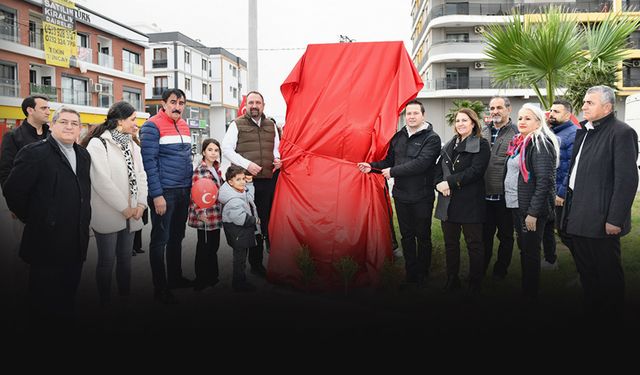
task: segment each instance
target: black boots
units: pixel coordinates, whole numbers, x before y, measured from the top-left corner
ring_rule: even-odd
[[[444,290],[449,291],[453,291],[461,288],[461,283],[459,277],[456,275],[449,275],[447,279],[447,281],[445,285]]]

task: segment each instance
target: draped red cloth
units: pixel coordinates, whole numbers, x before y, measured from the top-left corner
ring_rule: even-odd
[[[287,105],[286,121],[280,147],[283,164],[277,184],[269,225],[271,248],[268,265],[268,280],[303,287],[302,274],[295,259],[303,245],[308,246],[315,263],[317,275],[311,287],[315,289],[333,289],[341,286],[342,282],[334,267],[335,262],[345,256],[351,256],[360,266],[352,286],[377,285],[384,260],[391,256],[391,239],[389,212],[384,189],[384,178],[379,174],[362,174],[357,167],[358,162],[384,159],[391,138],[397,130],[398,117],[408,101],[414,98],[424,85],[402,42],[370,42],[310,45],[280,88]]]

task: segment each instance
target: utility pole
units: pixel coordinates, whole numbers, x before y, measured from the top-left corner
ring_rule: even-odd
[[[258,22],[257,17],[257,0],[249,0],[248,7],[248,83],[247,81],[248,86],[247,91],[258,90],[259,86],[258,81],[258,68],[257,33]]]

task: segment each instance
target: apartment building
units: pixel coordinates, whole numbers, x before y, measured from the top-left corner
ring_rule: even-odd
[[[179,32],[148,33],[150,45],[146,53],[146,73],[151,82],[146,91],[146,109],[152,116],[160,109],[162,92],[169,88],[178,88],[183,90],[188,98],[183,117],[191,128],[192,142],[198,151],[202,140],[208,136],[221,140],[226,130],[226,125],[235,118],[242,94],[246,91],[246,62],[222,48],[211,48]]]
[[[538,13],[540,9],[551,4],[561,5],[574,11],[582,22],[592,22],[600,20],[609,12],[636,10],[632,15],[640,17],[640,0],[576,1],[542,1],[524,0],[506,1],[412,0],[412,36],[413,46],[411,56],[425,84],[418,97],[426,106],[428,120],[434,124],[436,131],[446,139],[453,135],[453,130],[445,122],[444,117],[451,107],[453,100],[462,98],[481,101],[487,105],[493,95],[502,95],[510,97],[515,111],[525,102],[538,101],[533,91],[527,87],[500,89],[494,84],[491,76],[485,65],[484,42],[483,33],[487,25],[506,23],[510,14],[516,9],[522,14]],[[623,117],[626,96],[640,91],[640,29],[630,37],[633,49],[629,50],[618,81],[619,95],[616,107],[619,116]]]
[[[71,22],[76,34],[76,52],[70,57],[67,67],[48,62],[45,53],[43,22],[46,18],[43,0],[4,0],[0,5],[0,114],[0,130],[2,134],[20,123],[25,117],[20,108],[23,98],[35,94],[48,95],[53,110],[62,105],[72,106],[81,113],[81,120],[85,126],[103,122],[109,107],[116,101],[125,100],[136,106],[139,125],[149,116],[144,111],[144,92],[146,80],[143,66],[148,39],[146,35],[77,4],[74,18]]]

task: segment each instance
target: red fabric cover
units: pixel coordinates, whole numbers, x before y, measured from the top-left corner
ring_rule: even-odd
[[[302,287],[301,273],[296,263],[296,256],[304,243],[309,247],[318,272],[312,289],[333,289],[341,286],[342,282],[334,267],[334,262],[348,255],[358,262],[359,270],[351,286],[377,285],[384,260],[391,256],[391,238],[388,209],[382,176],[378,174],[362,174],[357,167],[357,162],[381,160],[385,156],[389,141],[397,130],[398,117],[408,101],[416,97],[423,84],[402,42],[370,42],[310,45],[281,87],[281,91],[287,104],[286,122],[280,148],[283,165],[277,184],[269,225],[271,245],[268,267],[268,279],[273,282],[280,282]]]

